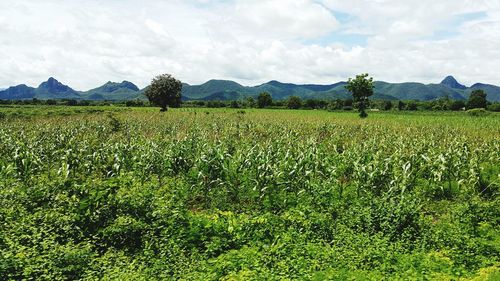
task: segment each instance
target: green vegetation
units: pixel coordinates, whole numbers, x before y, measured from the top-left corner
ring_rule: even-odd
[[[373,95],[374,85],[373,78],[368,78],[369,74],[363,74],[357,75],[355,79],[349,78],[349,79],[345,88],[351,93],[353,97],[353,101],[355,102],[359,112],[360,112],[359,116],[362,118],[366,118],[368,116],[366,110],[369,106],[369,97]]]
[[[167,111],[167,106],[176,107],[180,107],[181,99],[182,83],[169,74],[164,74],[155,77],[145,91],[145,95],[149,100],[151,104],[161,107],[161,111]]]
[[[302,102],[300,98],[295,96],[290,96],[287,102],[287,108],[292,109],[298,109],[302,107]]]
[[[470,109],[474,109],[481,108],[486,109],[487,105],[487,98],[486,100],[487,94],[482,90],[474,90],[470,95],[468,100],[467,103],[467,108]]]
[[[263,92],[259,94],[257,101],[257,105],[259,108],[263,108],[266,107],[271,106],[273,101],[271,95],[267,92]]]
[[[474,117],[465,112],[372,112],[369,119],[359,119],[355,113],[305,110],[208,109],[180,108],[161,114],[154,108],[29,106],[25,107],[0,107],[0,279],[7,280],[145,280],[168,279],[201,280],[407,280],[497,280],[500,276],[499,190],[500,186],[500,116],[493,112],[481,117]]]

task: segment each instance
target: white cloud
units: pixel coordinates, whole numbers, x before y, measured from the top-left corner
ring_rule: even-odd
[[[377,80],[437,82],[450,73],[466,84],[481,82],[500,84],[500,79],[497,73],[500,60],[500,1],[492,0],[464,1],[398,0],[321,0],[257,1],[243,0],[227,1],[193,0],[186,1],[136,0],[107,1],[79,0],[1,0],[0,8],[0,87],[23,83],[35,86],[52,75],[77,89],[85,90],[111,80],[116,81],[129,80],[141,86],[147,85],[153,76],[162,73],[170,73],[188,83],[201,83],[209,79],[232,79],[248,85],[276,79],[286,82],[309,83],[333,83],[362,72],[370,72]],[[366,45],[359,46],[336,40],[332,32],[364,34],[367,38]],[[486,16],[457,22],[457,16],[484,11]],[[350,15],[350,20],[344,21],[335,17],[336,11]],[[319,45],[308,43],[320,38],[327,43]],[[452,33],[448,36],[438,35],[444,30]]]

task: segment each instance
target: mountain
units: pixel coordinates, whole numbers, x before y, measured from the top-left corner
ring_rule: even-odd
[[[183,84],[182,93],[183,98],[193,99],[197,99],[202,100],[213,94],[221,92],[242,92],[247,93],[246,89],[247,88],[235,82],[226,80],[210,80],[205,83],[200,85],[196,85],[192,86],[187,84]]]
[[[303,99],[346,99],[351,97],[350,93],[345,89],[346,82],[340,82],[328,85],[302,84],[283,83],[278,81],[273,80],[263,84],[252,87],[243,86],[233,81],[221,80],[211,80],[203,84],[194,86],[186,84],[183,85],[182,95],[184,100],[221,100],[242,99],[250,96],[256,98],[260,92],[269,92],[274,99],[286,99],[291,96],[297,96]],[[373,99],[408,100],[431,100],[446,97],[457,100],[463,100],[467,99],[473,89],[482,89],[486,91],[488,100],[493,101],[500,101],[500,87],[484,84],[476,84],[469,88],[461,84],[452,76],[448,76],[439,84],[425,84],[413,82],[401,83],[390,83],[376,80]]]
[[[140,98],[141,93],[139,88],[134,84],[128,81],[124,81],[120,83],[112,82],[110,81],[97,88],[81,93],[81,98],[85,99],[94,100],[128,100]]]
[[[89,100],[122,100],[145,99],[140,89],[133,83],[126,81],[119,83],[113,82],[109,82],[97,88],[84,92],[77,91],[59,81],[51,76],[48,80],[42,83],[36,88],[29,87],[23,84],[16,86],[14,86],[4,90],[0,90],[0,99],[12,100],[31,99],[35,98],[40,99],[66,99]]]
[[[51,76],[46,82],[41,83],[35,91],[35,97],[39,99],[79,99],[79,93],[68,86],[63,84]]]
[[[426,84],[410,82],[404,83],[395,83],[379,82],[375,82],[375,93],[388,95],[396,98],[402,100],[431,100],[446,96],[457,100],[461,100],[465,99],[462,91],[451,88],[442,84]]]
[[[465,90],[467,87],[461,84],[452,76],[448,76],[439,84],[447,86],[453,89],[456,89]]]
[[[21,85],[9,87],[8,89],[1,91],[0,92],[0,99],[5,99],[5,100],[9,99],[13,100],[24,99],[31,99],[35,97],[35,88],[33,88],[23,84],[21,84]]]
[[[285,83],[274,80],[255,86],[244,86],[236,82],[228,80],[210,80],[200,85],[190,85],[183,82],[182,94],[183,100],[227,100],[244,99],[250,97],[256,98],[261,92],[269,92],[275,100],[287,99],[291,96],[297,96],[303,99],[346,99],[352,96],[345,88],[346,82],[340,82],[326,85]],[[129,81],[115,82],[108,82],[101,86],[87,91],[77,91],[53,78],[49,78],[46,82],[41,83],[36,89],[23,84],[0,91],[0,99],[11,99],[11,100],[36,98],[41,99],[120,100],[147,99],[144,95],[145,89],[141,89]],[[477,83],[469,87],[462,85],[452,76],[447,76],[440,84],[425,84],[413,82],[399,83],[392,83],[376,80],[373,99],[399,100],[431,100],[446,97],[457,100],[467,99],[471,92],[478,89],[484,90],[487,94],[487,99],[491,101],[500,101],[500,87],[488,84]]]
[[[302,98],[323,98],[326,92],[341,86],[345,86],[345,82],[341,82],[329,85],[319,85],[309,84],[301,85],[289,83],[284,83],[274,80],[257,86],[251,87],[243,86],[233,81],[221,80],[212,80],[200,85],[195,85],[183,84],[182,95],[184,100],[217,100],[229,100],[237,98],[239,99],[247,97],[257,97],[262,92],[268,92],[272,95],[274,99],[285,99],[291,96],[298,96]],[[333,98],[328,94],[326,94],[326,98]]]

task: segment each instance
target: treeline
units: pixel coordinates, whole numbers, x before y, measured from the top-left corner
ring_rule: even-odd
[[[41,105],[77,106],[95,106],[118,105],[132,107],[150,106],[150,103],[148,101],[138,100],[118,101],[106,100],[98,100],[100,101],[92,100],[84,100],[66,99],[54,100],[56,99],[41,100],[34,98],[35,99],[15,100],[0,100],[0,105]]]
[[[183,106],[190,107],[225,108],[269,108],[292,109],[300,109],[340,111],[350,111],[357,108],[352,99],[322,100],[309,99],[303,100],[298,97],[291,97],[286,100],[275,100],[260,107],[253,99],[249,100],[227,101],[189,101],[183,102]],[[408,111],[416,111],[420,110],[431,111],[457,111],[466,110],[474,108],[485,108],[490,111],[500,112],[500,102],[487,102],[485,107],[479,107],[467,104],[467,101],[459,100],[453,100],[445,98],[436,100],[428,101],[406,100],[408,101],[392,100],[372,100],[370,103],[370,109],[375,110],[387,111],[391,110]]]
[[[349,111],[357,109],[357,105],[350,99],[323,100],[313,99],[301,99],[300,97],[292,96],[285,100],[274,100],[270,94],[266,93],[261,93],[257,98],[249,97],[243,100],[237,100],[223,101],[219,100],[203,101],[182,101],[182,107],[189,107],[228,108],[266,108],[289,109],[311,109],[337,111]],[[398,100],[370,100],[370,110],[376,110],[387,111],[391,110],[408,111],[416,111],[420,110],[431,111],[457,111],[478,108],[483,108],[491,111],[500,112],[500,102],[487,102],[486,95],[483,91],[479,91],[466,100],[453,100],[447,97],[429,101],[408,100],[404,101]],[[139,107],[150,106],[149,101],[140,100],[116,101],[105,100],[97,101],[67,99],[57,100],[52,99],[44,100],[40,100],[35,98],[26,100],[0,100],[0,105],[53,105],[76,106],[100,106],[111,105],[133,107]]]

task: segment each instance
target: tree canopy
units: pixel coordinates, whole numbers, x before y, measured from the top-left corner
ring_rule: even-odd
[[[287,107],[291,109],[298,109],[302,106],[302,102],[300,98],[296,96],[290,96],[287,102]]]
[[[480,90],[476,90],[472,91],[467,102],[467,109],[482,108],[486,108],[487,106],[487,102],[486,98],[487,94],[482,90],[478,89]]]
[[[353,99],[357,106],[360,113],[360,117],[364,118],[368,116],[365,110],[368,107],[369,103],[368,97],[373,95],[374,84],[372,76],[368,78],[369,74],[363,74],[357,75],[355,79],[349,78],[348,83],[345,87],[353,96]]]
[[[151,103],[160,107],[162,111],[166,111],[168,106],[175,107],[179,107],[181,103],[181,98],[182,84],[180,80],[178,80],[169,74],[164,74],[154,77],[150,86],[146,89],[145,94],[148,98]]]
[[[267,92],[261,92],[258,97],[257,104],[259,108],[263,108],[272,105],[272,99],[271,95]]]

